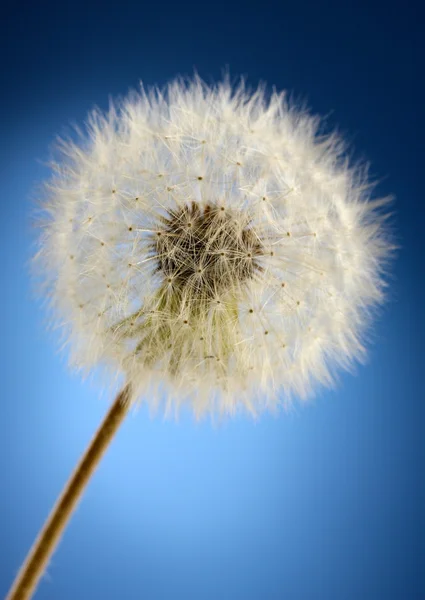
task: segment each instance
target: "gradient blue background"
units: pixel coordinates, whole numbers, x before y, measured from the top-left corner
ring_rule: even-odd
[[[423,248],[424,229],[423,164],[419,83],[424,48],[419,43],[420,27],[413,2],[300,3],[279,1],[192,3],[128,2],[115,3],[6,2],[2,10],[1,57],[1,235],[1,269],[0,546],[0,593],[3,597],[58,493],[107,409],[107,398],[99,400],[97,388],[70,374],[43,326],[43,314],[31,295],[27,265],[31,253],[30,192],[49,172],[39,161],[47,159],[49,143],[72,121],[81,122],[94,103],[106,109],[109,95],[124,94],[141,79],[147,84],[164,83],[178,73],[190,75],[195,67],[206,80],[217,79],[227,64],[232,75],[245,74],[252,86],[262,80],[306,99],[315,112],[328,115],[329,128],[337,125],[353,145],[356,157],[370,159],[380,195],[396,194],[395,221],[401,247],[390,285],[390,301],[376,322],[369,365],[343,377],[337,390],[320,394],[314,402],[280,418],[264,415],[258,423],[242,417],[214,429],[208,420],[198,425],[186,414],[179,423],[151,420],[145,408],[127,418],[93,479],[36,593],[36,600],[280,599],[285,600],[414,600],[425,597],[424,389]]]

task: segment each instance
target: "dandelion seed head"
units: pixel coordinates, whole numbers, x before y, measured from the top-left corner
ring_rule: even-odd
[[[196,76],[188,81],[177,79],[163,89],[144,89],[111,106],[108,113],[93,110],[80,140],[60,140],[52,177],[46,184],[41,208],[39,246],[34,268],[49,302],[51,319],[59,325],[69,349],[71,365],[89,372],[102,364],[113,374],[122,373],[135,391],[134,398],[156,404],[161,396],[170,411],[188,402],[198,416],[206,412],[233,413],[243,407],[253,413],[311,396],[319,385],[332,386],[339,368],[348,368],[365,357],[365,337],[373,309],[384,301],[384,267],[393,249],[385,219],[386,199],[373,200],[366,172],[347,163],[343,142],[334,134],[322,135],[319,119],[289,103],[282,92],[267,96],[264,86],[251,93],[243,82],[233,87],[228,78],[211,87]]]

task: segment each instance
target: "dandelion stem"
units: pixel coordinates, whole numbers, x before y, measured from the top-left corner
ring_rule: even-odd
[[[130,395],[130,388],[128,384],[118,395],[76,468],[67,483],[61,495],[54,506],[43,528],[39,534],[17,576],[6,600],[25,600],[31,598],[48,562],[75,507],[87,484],[128,411]]]

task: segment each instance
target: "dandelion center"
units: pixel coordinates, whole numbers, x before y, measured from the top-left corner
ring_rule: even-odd
[[[164,226],[160,235],[154,235],[153,250],[157,257],[157,271],[161,273],[166,281],[171,279],[175,285],[186,293],[201,299],[210,299],[227,290],[234,289],[252,278],[255,272],[262,270],[257,258],[263,254],[263,247],[254,229],[250,227],[245,217],[222,207],[211,205],[201,206],[195,202],[177,210],[169,210],[167,216],[161,220]]]

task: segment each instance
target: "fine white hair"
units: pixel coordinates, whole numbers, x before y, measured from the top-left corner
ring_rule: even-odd
[[[39,247],[35,262],[36,272],[49,303],[51,320],[60,327],[69,348],[70,364],[87,372],[105,365],[112,378],[120,372],[132,387],[134,400],[146,401],[153,407],[163,400],[169,412],[188,402],[197,416],[207,412],[232,413],[243,406],[253,414],[311,396],[318,385],[332,386],[339,368],[348,369],[365,358],[365,337],[373,310],[384,301],[384,269],[393,249],[384,211],[390,199],[373,199],[367,169],[351,164],[339,135],[321,133],[321,120],[288,101],[285,92],[268,94],[264,85],[250,92],[242,79],[236,86],[228,78],[209,86],[196,75],[187,81],[179,77],[162,89],[144,89],[112,104],[106,114],[94,109],[79,140],[59,140],[51,179],[45,184],[41,205]]]

